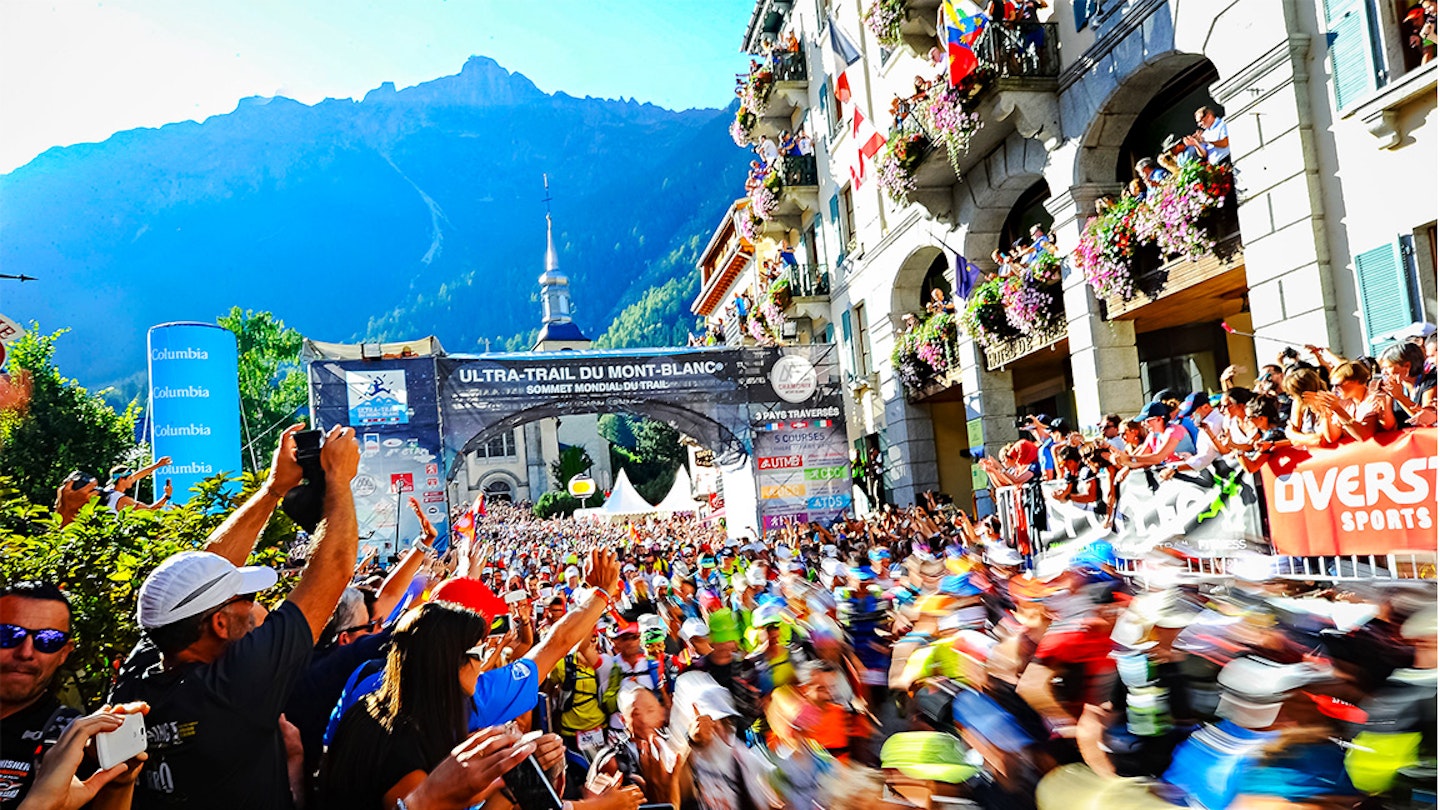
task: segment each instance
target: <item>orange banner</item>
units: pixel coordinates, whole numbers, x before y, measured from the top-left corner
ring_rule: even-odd
[[[1277,452],[1263,470],[1266,505],[1273,544],[1278,554],[1303,556],[1384,554],[1406,551],[1437,551],[1437,466],[1437,429],[1421,428],[1379,435],[1371,440],[1307,452],[1294,448]]]

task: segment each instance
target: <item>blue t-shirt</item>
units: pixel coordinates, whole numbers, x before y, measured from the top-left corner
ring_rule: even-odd
[[[509,722],[534,709],[538,701],[539,691],[538,669],[533,659],[523,658],[504,667],[483,672],[477,680],[470,711],[469,732]],[[332,713],[324,735],[324,744],[329,746],[344,714],[352,706],[367,695],[378,690],[384,677],[384,668],[368,668],[364,664],[354,672]]]

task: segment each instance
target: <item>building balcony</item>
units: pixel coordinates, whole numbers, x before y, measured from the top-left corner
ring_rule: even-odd
[[[822,264],[794,264],[786,266],[784,276],[789,283],[792,299],[797,302],[813,300],[828,300],[830,293],[830,279],[827,267]]]
[[[1163,327],[1221,319],[1233,313],[1248,289],[1238,221],[1232,195],[1231,204],[1207,213],[1201,227],[1214,241],[1214,247],[1197,258],[1166,258],[1152,245],[1137,251],[1132,263],[1134,293],[1128,298],[1113,294],[1101,298],[1108,320],[1135,320],[1137,333]]]
[[[1062,318],[1033,332],[1005,340],[997,341],[983,346],[987,369],[991,371],[996,371],[1039,351],[1053,346],[1068,337],[1068,325]]]
[[[798,216],[804,213],[819,210],[819,188],[816,155],[782,155],[774,169],[779,175],[781,185],[780,200],[777,214],[782,217]]]
[[[1059,74],[1058,29],[1055,23],[1010,23],[990,26],[975,46],[980,66],[960,87],[951,88],[945,76],[936,80],[927,91],[904,102],[899,131],[923,135],[928,143],[924,154],[914,165],[913,176],[919,193],[913,197],[938,215],[948,214],[949,188],[1015,130],[1025,137],[1049,141],[1059,137],[1059,119],[1056,78]]]
[[[808,105],[808,67],[803,53],[782,51],[763,57],[764,62],[752,61],[752,71],[736,76],[736,92],[740,100],[742,114],[748,113],[745,134],[752,142],[765,135],[778,140],[783,132],[794,130],[793,122],[796,112],[805,110]]]
[[[732,204],[701,254],[696,266],[702,276],[700,293],[692,304],[692,312],[702,317],[711,317],[727,299],[728,293],[749,265],[754,254],[753,240],[747,230],[751,215],[749,199],[741,199]]]

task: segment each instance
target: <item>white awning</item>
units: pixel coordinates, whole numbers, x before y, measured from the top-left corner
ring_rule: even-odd
[[[662,514],[688,513],[697,511],[700,504],[694,498],[691,491],[691,480],[686,467],[682,464],[677,470],[673,484],[666,496],[656,506],[654,510]]]
[[[608,515],[622,515],[651,514],[656,512],[656,508],[647,501],[637,492],[629,481],[626,471],[622,468],[613,485],[610,496],[606,501],[603,507]]]

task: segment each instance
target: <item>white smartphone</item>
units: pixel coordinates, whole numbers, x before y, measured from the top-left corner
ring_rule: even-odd
[[[504,598],[505,602],[512,605],[525,601],[528,597],[528,593],[522,590],[511,590]]]
[[[95,740],[99,767],[103,770],[119,765],[145,751],[147,747],[145,727],[142,714],[126,714],[122,725],[114,731],[97,734]]]

